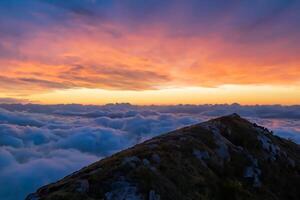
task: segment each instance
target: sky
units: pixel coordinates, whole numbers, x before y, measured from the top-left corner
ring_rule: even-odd
[[[212,103],[270,104],[299,104],[300,100],[300,2],[295,0],[228,0],[205,1],[193,0],[89,0],[0,0],[0,98],[6,101],[15,101],[37,102],[43,104],[73,103],[88,104],[103,104],[117,102],[128,102],[136,104],[170,104],[189,103],[193,104]]]
[[[64,105],[14,104],[0,104],[0,200],[22,200],[30,193],[45,185],[56,181],[98,160],[153,137],[182,127],[202,122],[215,117],[236,113],[249,120],[272,130],[274,134],[293,141],[300,144],[300,106],[282,106],[278,105],[266,106],[243,106],[238,104],[228,105],[198,105],[156,106],[136,106],[128,104],[113,104],[102,106]]]

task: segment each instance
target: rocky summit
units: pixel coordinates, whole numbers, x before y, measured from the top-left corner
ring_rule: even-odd
[[[226,199],[235,200],[251,199],[274,200],[281,199],[300,200],[300,146],[289,140],[283,139],[274,135],[268,129],[249,122],[235,114],[176,130],[149,140],[99,161],[72,174],[55,183],[43,187],[28,196],[26,200],[147,200],[189,200]]]

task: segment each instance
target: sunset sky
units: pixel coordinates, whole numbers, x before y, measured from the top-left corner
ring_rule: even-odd
[[[300,104],[300,1],[288,0],[233,0],[229,1],[171,0],[0,0],[0,99],[19,99],[46,104],[67,103],[100,104],[119,102],[128,102],[136,104],[167,104],[190,103],[196,104],[213,103],[272,104]]]

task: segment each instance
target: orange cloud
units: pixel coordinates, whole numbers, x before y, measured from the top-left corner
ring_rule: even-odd
[[[255,42],[239,41],[239,31],[234,32],[233,38],[225,38],[222,34],[206,35],[195,35],[189,36],[172,33],[164,26],[158,23],[142,26],[137,31],[131,31],[111,23],[98,25],[86,24],[79,20],[77,26],[66,27],[59,25],[41,29],[28,36],[19,43],[16,50],[12,50],[11,55],[0,57],[1,70],[0,74],[1,92],[5,94],[27,94],[38,93],[58,89],[83,88],[94,88],[116,90],[143,90],[193,86],[215,87],[228,84],[248,84],[283,85],[300,84],[300,63],[296,50],[299,48],[288,39],[283,39],[259,43]],[[2,46],[8,46],[10,41],[1,41]]]

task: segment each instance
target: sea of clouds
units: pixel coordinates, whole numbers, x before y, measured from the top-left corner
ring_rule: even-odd
[[[128,104],[113,104],[102,106],[63,105],[11,104],[0,104],[0,199],[11,200],[17,200],[21,199],[41,186],[59,179],[93,162],[138,143],[163,133],[185,126],[201,122],[219,116],[236,113],[270,129],[277,135],[291,139],[300,145],[300,106],[242,106],[238,104],[226,105],[188,105],[166,106],[135,106]]]

